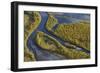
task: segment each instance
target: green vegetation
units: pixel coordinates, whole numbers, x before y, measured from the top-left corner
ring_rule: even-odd
[[[84,48],[88,50],[90,50],[90,26],[88,22],[80,22],[76,23],[64,24],[58,25],[58,28],[56,29],[55,30],[53,33],[58,36],[62,39],[66,41],[68,41],[79,46]]]
[[[35,38],[36,44],[42,48],[43,49],[53,52],[63,55],[67,58],[72,59],[83,59],[90,58],[90,55],[82,51],[78,51],[74,49],[70,48],[68,48],[64,46],[55,39],[52,37],[44,33],[45,32],[38,31]]]
[[[39,13],[39,12],[25,11],[24,14],[24,60],[25,62],[30,61],[35,61],[36,60],[34,55],[33,52],[30,51],[26,44],[27,44],[27,40],[31,33],[37,28],[41,21],[41,17]]]
[[[59,24],[58,22],[58,21],[53,15],[48,13],[48,19],[45,27],[46,27],[47,30],[55,35],[65,41],[72,42],[70,43],[65,42],[63,43],[67,46],[62,45],[59,41],[51,36],[50,36],[45,33],[41,31],[39,31],[37,30],[36,34],[34,39],[35,39],[36,44],[43,49],[47,50],[48,51],[56,53],[64,56],[68,59],[85,59],[90,58],[90,54],[87,53],[80,50],[81,51],[77,50],[76,49],[76,45],[84,48],[85,49],[89,50],[90,52],[90,23],[86,21],[82,21],[74,23],[70,23],[70,24],[65,23]],[[32,33],[33,32],[36,30],[39,25],[41,21],[41,17],[39,12],[27,11],[25,11],[24,14],[24,61],[27,62],[32,61],[36,61],[35,55],[34,54],[27,46],[27,41],[29,37]],[[56,25],[58,24],[60,25],[56,26],[58,27],[54,30],[51,29]],[[64,18],[72,18],[70,17],[64,16]]]
[[[53,26],[55,26],[58,22],[56,18],[49,14],[48,17],[47,24],[46,22],[46,27],[48,30],[52,30]]]
[[[35,60],[35,55],[26,47],[24,50],[24,61],[26,62],[31,61],[35,61],[36,59]]]
[[[68,23],[70,24],[65,23],[59,24],[57,28],[56,28],[54,32],[52,29],[58,22],[56,18],[55,17],[54,18],[52,14],[51,17],[50,15],[46,24],[46,29],[54,34],[60,38],[65,41],[69,41],[71,43],[79,46],[85,48],[83,49],[88,49],[86,50],[90,51],[90,23],[87,21],[83,21],[72,23]]]

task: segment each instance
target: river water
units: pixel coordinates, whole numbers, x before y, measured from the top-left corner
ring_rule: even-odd
[[[28,47],[35,55],[36,60],[39,61],[53,60],[60,60],[67,59],[67,58],[59,54],[53,53],[45,50],[38,46],[37,45],[33,39],[34,38],[36,33],[38,32],[36,31],[41,31],[49,35],[50,36],[51,36],[61,43],[62,45],[67,46],[63,43],[69,43],[62,40],[56,36],[51,33],[50,31],[49,33],[47,29],[46,31],[45,25],[47,21],[48,17],[48,14],[45,12],[40,12],[41,16],[41,20],[42,19],[40,24],[36,30],[32,32],[32,33],[28,39],[27,44]],[[90,52],[82,48],[76,46],[76,50],[79,50],[80,52],[80,50],[85,52],[88,53]],[[60,19],[59,18],[59,20],[60,20]]]

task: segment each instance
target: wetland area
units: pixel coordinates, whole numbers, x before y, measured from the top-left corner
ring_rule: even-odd
[[[52,12],[47,12],[29,11],[24,11],[24,60],[25,62],[36,61],[43,61],[58,60],[62,60],[85,59],[89,59],[90,57],[90,16],[89,14],[75,13],[70,13]]]

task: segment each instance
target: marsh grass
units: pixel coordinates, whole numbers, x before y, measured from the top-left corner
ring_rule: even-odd
[[[25,62],[34,61],[36,60],[35,57],[34,53],[32,51],[31,52],[27,46],[27,41],[31,33],[37,28],[41,21],[41,17],[39,12],[25,11],[24,14],[24,60]]]
[[[59,24],[57,19],[51,14],[52,15],[49,14],[48,20],[46,24],[46,28],[47,30],[55,35],[65,41],[67,41],[78,46],[83,48],[89,51],[90,51],[90,25],[89,21],[82,20],[77,22],[71,23],[65,23]],[[53,27],[56,25],[58,25],[56,29],[53,30]]]
[[[53,52],[60,54],[66,57],[66,58],[73,59],[85,59],[90,58],[90,55],[82,51],[78,51],[74,49],[70,48],[68,48],[64,46],[55,39],[52,37],[43,32],[39,31],[38,30],[35,40],[37,45],[41,47],[43,49]]]
[[[53,30],[52,29],[56,24],[58,24],[58,20],[56,18],[50,14],[48,14],[48,19],[46,24],[46,28],[49,30]]]
[[[54,30],[56,31],[52,32],[57,36],[66,41],[68,41],[81,47],[82,47],[87,50],[90,51],[90,24],[86,22],[76,22],[78,23],[67,24],[63,24],[65,25],[61,24],[59,25],[57,29]]]

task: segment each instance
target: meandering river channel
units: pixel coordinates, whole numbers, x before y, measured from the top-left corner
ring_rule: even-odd
[[[42,61],[46,60],[44,61],[49,60],[60,60],[67,59],[67,58],[59,54],[53,53],[43,49],[41,47],[37,46],[37,45],[33,39],[34,38],[36,33],[38,32],[36,31],[41,31],[49,35],[50,36],[52,36],[54,38],[64,46],[67,46],[63,43],[69,43],[69,42],[64,41],[53,34],[47,30],[46,30],[45,26],[48,19],[48,14],[45,12],[40,12],[41,18],[42,19],[41,22],[36,30],[32,32],[32,33],[28,39],[27,41],[27,45],[30,50],[35,54],[35,57],[37,61]],[[76,46],[75,45],[75,49],[79,51],[80,51],[80,50],[85,52],[89,54],[90,52],[87,50],[83,48]]]

